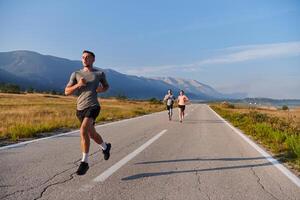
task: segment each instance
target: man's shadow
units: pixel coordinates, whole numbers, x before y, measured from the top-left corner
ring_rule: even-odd
[[[262,163],[258,164],[251,164],[239,165],[224,167],[207,168],[203,169],[182,170],[171,171],[157,172],[145,173],[141,173],[125,177],[120,180],[127,181],[143,178],[160,176],[176,174],[188,173],[216,171],[225,170],[241,169],[248,168],[263,167],[273,165],[272,163],[267,161],[267,162]],[[135,163],[135,165],[154,164],[169,163],[184,162],[188,162],[209,161],[238,161],[259,160],[265,160],[268,158],[262,157],[252,157],[248,158],[199,158],[185,159],[171,160],[167,160],[151,161]]]

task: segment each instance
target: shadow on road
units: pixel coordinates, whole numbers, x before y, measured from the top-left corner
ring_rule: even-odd
[[[135,163],[135,165],[145,164],[149,164],[166,163],[182,162],[199,161],[237,161],[254,160],[260,160],[270,158],[272,157],[251,157],[249,158],[195,158],[183,159],[169,160],[165,160],[151,161]]]
[[[69,135],[63,135],[58,137],[65,138],[69,138],[78,137],[79,139],[80,135],[76,134],[71,134]]]
[[[273,164],[269,162],[264,162],[266,163],[257,164],[239,165],[235,166],[223,167],[210,168],[202,169],[184,170],[173,171],[157,172],[147,173],[143,173],[137,174],[123,178],[120,180],[127,181],[143,178],[151,177],[168,175],[177,174],[187,173],[204,172],[216,171],[225,170],[240,169],[247,168],[251,168],[269,166]]]

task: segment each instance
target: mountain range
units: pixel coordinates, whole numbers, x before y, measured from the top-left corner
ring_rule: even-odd
[[[24,90],[31,87],[37,90],[50,90],[63,91],[67,83],[72,72],[81,69],[82,67],[81,61],[71,60],[48,55],[43,55],[32,51],[20,50],[22,51],[0,52],[0,83],[11,83],[19,85]],[[223,94],[219,92],[212,87],[194,80],[170,77],[160,77],[150,78],[123,74],[112,69],[100,68],[102,70],[106,73],[106,76],[110,85],[110,89],[104,96],[120,96],[120,95],[135,99],[146,99],[154,97],[160,99],[162,98],[168,89],[172,89],[176,96],[181,88],[182,88],[191,99],[200,100],[231,99],[240,99],[246,97],[246,94],[241,93],[229,94]]]

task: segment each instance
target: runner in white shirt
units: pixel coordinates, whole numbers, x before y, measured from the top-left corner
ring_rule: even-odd
[[[166,107],[168,111],[169,120],[171,121],[172,120],[173,110],[173,106],[175,99],[175,98],[172,93],[172,91],[173,90],[169,89],[167,94],[166,94],[164,98],[164,102],[166,102]]]

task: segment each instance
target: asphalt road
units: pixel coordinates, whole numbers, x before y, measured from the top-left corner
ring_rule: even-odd
[[[112,143],[111,159],[104,161],[102,153],[96,143],[91,142],[91,146],[89,162],[90,168],[86,175],[80,177],[75,174],[81,158],[80,143],[78,131],[10,148],[0,148],[0,199],[22,200],[31,199],[135,199],[191,199],[195,200],[202,199],[254,200],[275,199],[300,199],[300,186],[296,184],[299,179],[294,177],[294,182],[278,168],[277,164],[272,163],[252,146],[247,142],[222,120],[206,105],[196,104],[187,107],[187,115],[183,123],[179,123],[176,108],[173,121],[168,121],[166,112],[158,113],[96,127],[104,139]]]

